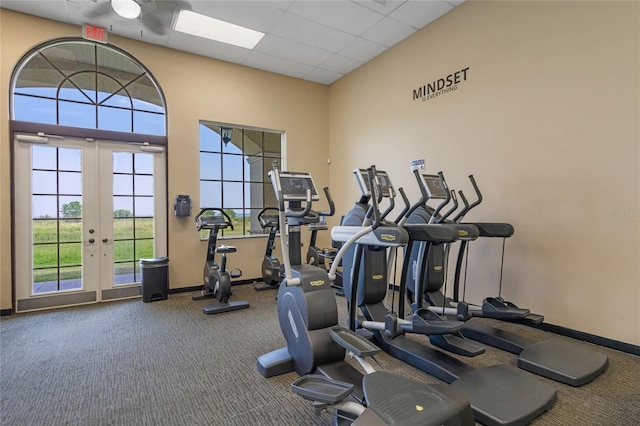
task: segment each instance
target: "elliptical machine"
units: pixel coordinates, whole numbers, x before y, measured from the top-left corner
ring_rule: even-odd
[[[327,270],[300,262],[300,250],[299,229],[301,225],[318,220],[318,216],[331,216],[335,210],[328,189],[324,189],[330,208],[330,212],[316,212],[311,209],[313,201],[320,200],[309,173],[280,172],[275,164],[270,174],[279,203],[281,236],[285,277],[281,283],[277,300],[279,324],[288,345],[258,357],[257,368],[261,375],[269,377],[294,371],[303,376],[292,384],[292,390],[313,403],[316,410],[332,411],[336,416],[336,424],[383,425],[388,424],[423,425],[474,425],[473,417],[469,403],[465,397],[442,385],[429,385],[383,372],[376,372],[363,357],[375,355],[380,349],[349,329],[339,326],[337,306]],[[344,360],[347,351],[352,354],[368,374],[364,376]],[[374,230],[377,224],[373,224],[370,228],[353,236],[345,247]],[[342,249],[338,253],[338,259],[345,253]],[[337,264],[331,269],[334,277]]]
[[[262,284],[257,284],[253,287],[258,291],[273,289],[277,289],[280,282],[285,273],[279,259],[272,253],[276,246],[275,242],[276,234],[279,229],[279,213],[278,208],[268,207],[261,210],[258,215],[258,219],[260,224],[263,229],[269,229],[269,232],[262,264]]]
[[[221,208],[204,208],[195,216],[196,230],[209,229],[207,252],[203,274],[203,288],[200,294],[192,295],[192,300],[199,300],[211,298],[215,298],[220,302],[218,303],[203,307],[203,314],[215,314],[248,308],[250,304],[246,301],[228,301],[231,294],[231,278],[239,278],[243,273],[238,269],[227,271],[226,266],[227,254],[237,252],[236,247],[222,245],[216,248],[218,230],[229,228],[233,231],[233,225],[231,219]],[[221,262],[219,265],[215,258],[216,253],[221,254]],[[221,215],[203,215],[207,212],[217,212]]]

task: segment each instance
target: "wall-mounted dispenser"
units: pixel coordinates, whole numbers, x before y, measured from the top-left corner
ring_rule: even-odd
[[[176,196],[174,203],[174,212],[175,216],[191,216],[191,200],[189,195],[183,195],[181,194]]]

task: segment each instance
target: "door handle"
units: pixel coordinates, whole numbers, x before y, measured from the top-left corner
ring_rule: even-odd
[[[109,239],[108,238],[104,238],[103,237],[102,242],[105,243],[109,242]]]
[[[94,238],[90,238],[88,241],[88,243],[92,244],[95,243],[95,239]]]

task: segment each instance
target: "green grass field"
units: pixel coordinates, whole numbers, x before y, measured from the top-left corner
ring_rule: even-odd
[[[81,221],[77,219],[61,219],[58,226],[57,220],[47,219],[33,221],[33,256],[34,282],[53,281],[58,279],[58,264],[60,268],[60,279],[73,279],[81,277],[82,251],[82,236]],[[139,269],[137,263],[140,258],[153,258],[153,218],[118,218],[114,218],[113,242],[114,256],[114,262],[123,262],[115,264],[115,274],[133,272],[134,268]],[[96,244],[101,244],[96,236]]]

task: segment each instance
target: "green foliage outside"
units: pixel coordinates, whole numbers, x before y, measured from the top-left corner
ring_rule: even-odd
[[[82,249],[82,232],[80,219],[60,219],[59,228],[56,220],[33,220],[33,267],[39,269],[34,271],[34,282],[57,280],[57,266],[59,260],[60,270],[60,279],[76,279],[81,277]],[[153,218],[148,218],[114,218],[114,261],[128,262],[114,265],[116,274],[133,272],[133,268],[140,269],[137,263],[140,258],[153,258]],[[136,238],[135,251],[133,241],[118,241],[134,238],[134,225]],[[41,243],[59,243],[57,244],[39,244]],[[93,244],[103,244],[97,241]]]

